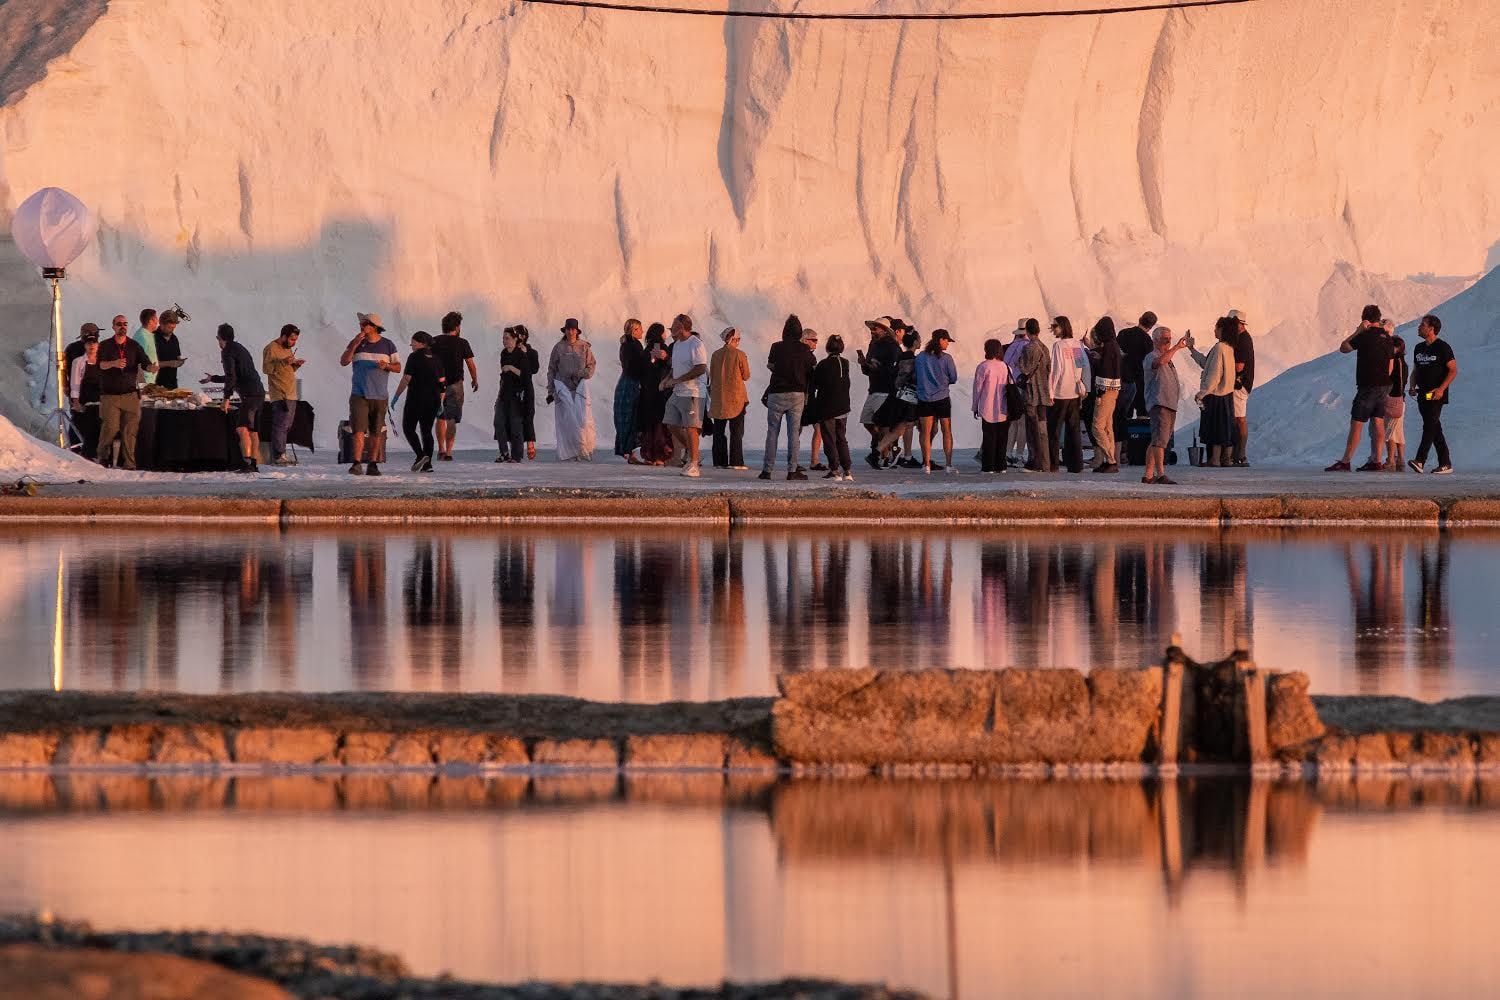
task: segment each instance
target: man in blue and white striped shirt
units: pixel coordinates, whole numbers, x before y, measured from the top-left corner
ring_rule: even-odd
[[[397,349],[391,341],[383,336],[385,329],[378,314],[359,313],[360,333],[349,344],[340,359],[340,366],[354,366],[350,402],[350,421],[353,439],[353,461],[349,470],[352,475],[381,475],[377,461],[372,460],[377,451],[379,437],[384,428],[389,404],[389,374],[401,371],[401,364]],[[364,461],[367,438],[372,456],[367,469]]]

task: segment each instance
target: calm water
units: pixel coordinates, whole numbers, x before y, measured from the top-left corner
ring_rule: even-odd
[[[0,687],[150,688],[198,691],[387,689],[566,693],[592,698],[646,701],[770,694],[779,671],[871,665],[882,667],[1132,666],[1155,661],[1175,631],[1194,655],[1218,656],[1247,634],[1262,665],[1310,672],[1316,691],[1402,693],[1427,698],[1500,690],[1500,663],[1493,654],[1500,575],[1500,535],[1386,531],[1376,533],[1041,530],[922,528],[715,531],[663,521],[638,531],[530,529],[193,530],[124,525],[66,533],[10,530],[0,535]]]
[[[220,928],[370,945],[401,954],[417,972],[501,980],[653,980],[680,986],[797,975],[887,981],[940,996],[1215,996],[1480,997],[1500,994],[1492,905],[1500,890],[1500,785],[1374,781],[1330,786],[1229,783],[801,782],[726,790],[718,776],[627,779],[368,779],[0,778],[0,911],[47,911],[114,929]]]

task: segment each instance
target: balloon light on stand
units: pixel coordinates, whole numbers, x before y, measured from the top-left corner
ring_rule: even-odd
[[[95,228],[93,215],[83,202],[62,188],[46,187],[29,196],[17,209],[12,222],[12,236],[23,255],[42,271],[42,277],[50,283],[52,295],[52,323],[59,411],[59,447],[68,448],[67,432],[69,416],[66,410],[67,387],[62,328],[60,283],[67,269],[87,248]]]

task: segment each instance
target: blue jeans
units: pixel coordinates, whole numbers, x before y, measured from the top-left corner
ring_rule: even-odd
[[[783,419],[787,427],[787,470],[789,474],[797,468],[800,445],[801,417],[806,401],[806,394],[801,392],[770,393],[766,400],[768,411],[768,427],[762,469],[769,471],[774,468],[780,428]]]

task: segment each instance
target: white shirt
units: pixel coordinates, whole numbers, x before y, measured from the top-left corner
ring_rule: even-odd
[[[1091,368],[1086,350],[1079,340],[1068,338],[1054,340],[1052,347],[1051,390],[1054,400],[1074,399],[1086,394],[1091,380]]]
[[[681,378],[694,368],[702,366],[705,372],[697,378],[675,384],[671,395],[680,397],[699,398],[704,394],[709,359],[706,348],[696,334],[692,334],[687,339],[674,343],[671,354],[671,373],[674,379]]]

